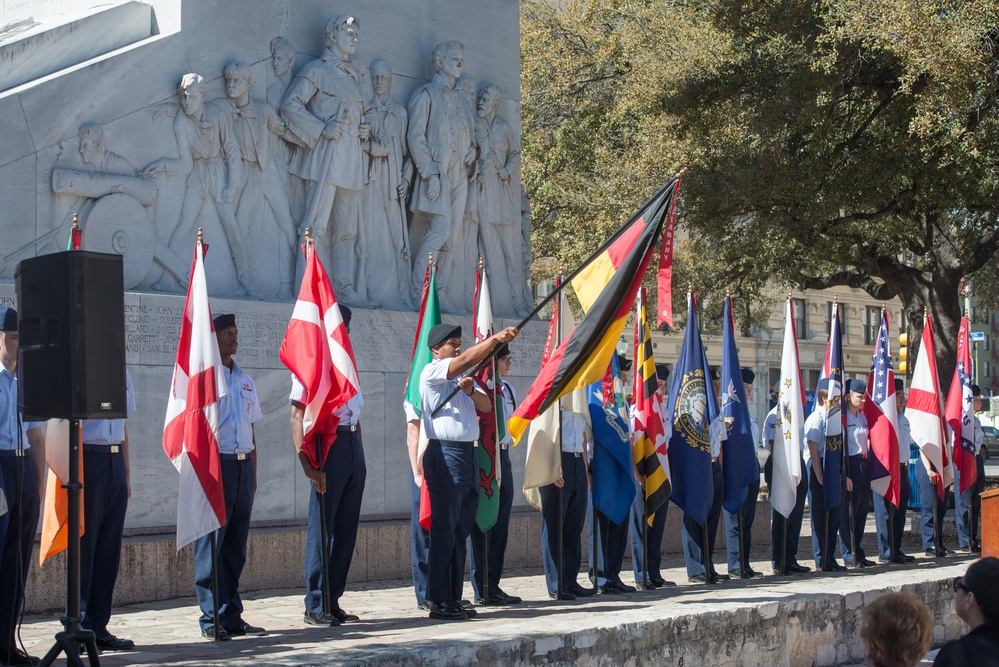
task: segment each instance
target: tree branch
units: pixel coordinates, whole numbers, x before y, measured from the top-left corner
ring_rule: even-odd
[[[875,299],[888,300],[898,295],[896,290],[884,283],[877,282],[869,274],[847,270],[838,272],[825,276],[819,276],[806,278],[801,281],[803,289],[811,289],[820,290],[838,286],[845,286],[863,290]]]

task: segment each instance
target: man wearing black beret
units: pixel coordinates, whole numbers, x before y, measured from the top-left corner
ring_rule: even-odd
[[[853,564],[859,567],[875,566],[874,562],[866,558],[862,544],[870,500],[870,489],[871,473],[868,461],[869,447],[869,429],[866,417],[862,411],[867,384],[861,380],[853,379],[847,382],[846,413],[846,422],[844,432],[844,443],[848,457],[846,482],[847,494],[840,506],[840,544],[844,562],[848,565]]]
[[[492,408],[489,398],[476,387],[473,376],[464,374],[490,355],[501,344],[510,342],[520,333],[516,328],[510,327],[461,352],[461,326],[440,323],[429,330],[428,341],[434,360],[424,368],[420,377],[423,428],[429,441],[419,465],[430,495],[431,519],[427,599],[430,604],[430,617],[443,620],[459,620],[475,616],[475,611],[460,604],[466,557],[466,542],[476,515],[478,500],[478,468],[473,445],[480,435],[476,409],[489,412]],[[457,388],[455,395],[447,398]]]

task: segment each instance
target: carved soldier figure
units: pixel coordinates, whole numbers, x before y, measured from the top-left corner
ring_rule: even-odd
[[[519,198],[519,182],[515,179],[520,162],[520,150],[511,126],[498,116],[502,95],[500,88],[494,84],[485,84],[479,94],[477,135],[479,143],[478,178],[479,229],[486,258],[486,269],[492,284],[512,295],[514,308],[519,312],[525,309],[522,278],[521,228],[515,222],[521,220]]]
[[[406,143],[407,111],[390,96],[393,73],[390,66],[384,60],[375,60],[369,69],[374,93],[365,110],[364,119],[370,127],[368,140],[362,143],[365,154],[365,185],[360,233],[365,253],[361,260],[363,268],[368,301],[378,304],[413,307],[409,285],[411,267],[405,200],[413,170]]]
[[[266,96],[266,102],[276,109],[280,108],[287,90],[291,82],[296,55],[293,46],[286,38],[279,36],[270,41],[271,65],[275,80],[267,89]]]
[[[453,297],[452,302],[463,307],[466,312],[471,312],[474,298],[474,281],[470,277],[476,272],[478,257],[482,254],[479,249],[477,181],[477,159],[466,169],[469,182],[465,208],[461,223],[454,235],[456,240],[452,257],[452,271],[456,276],[456,282],[450,286]],[[455,85],[463,94],[470,110],[474,113],[476,107],[477,89],[475,82],[466,76],[460,76]],[[476,148],[476,156],[478,156],[477,126],[473,126],[473,144]]]
[[[296,59],[294,47],[288,39],[278,36],[270,42],[271,65],[275,80],[267,89],[266,100],[275,110],[280,110],[286,92],[292,80],[293,70]],[[288,199],[291,204],[293,220],[300,220],[303,214],[305,203],[305,188],[302,179],[293,173],[292,165],[297,164],[301,161],[305,147],[295,135],[289,132],[279,144],[279,153],[275,157],[283,160],[284,169],[287,182]]]
[[[145,175],[154,176],[163,172],[169,175],[187,175],[187,183],[179,221],[170,239],[171,245],[190,236],[206,201],[213,205],[221,221],[230,247],[238,279],[243,291],[236,291],[240,295],[260,296],[251,286],[248,257],[242,231],[237,223],[235,209],[239,187],[243,180],[242,158],[234,137],[229,114],[221,106],[205,104],[207,93],[203,77],[195,73],[183,75],[178,87],[181,107],[174,119],[173,127],[179,151],[179,158],[161,158],[147,165],[141,172]]]
[[[297,242],[296,230],[291,215],[291,207],[287,194],[283,166],[271,154],[271,135],[283,139],[290,134],[284,122],[269,103],[250,97],[251,70],[245,63],[237,61],[226,66],[223,71],[235,138],[239,145],[245,179],[241,187],[236,215],[246,226],[266,202],[285,244],[278,256],[280,279],[279,299],[291,299],[295,274],[295,249]]]
[[[369,127],[362,121],[364,102],[363,88],[364,66],[355,56],[360,23],[351,16],[337,16],[326,23],[326,49],[320,58],[309,63],[295,76],[282,104],[281,114],[290,129],[308,148],[301,162],[292,166],[292,171],[306,182],[306,206],[297,231],[310,227],[323,253],[331,253],[331,278],[340,300],[359,305],[366,305],[354,289],[357,260],[364,252],[358,245],[359,204],[363,182],[361,142],[367,139]]]
[[[425,217],[428,229],[415,256],[410,288],[420,290],[429,254],[433,253],[439,265],[438,284],[441,295],[440,303],[442,310],[453,312],[457,311],[444,296],[452,266],[451,251],[464,214],[468,187],[467,169],[473,164],[476,154],[473,138],[474,127],[472,111],[455,85],[463,67],[463,45],[455,40],[438,44],[432,55],[435,74],[432,80],[414,92],[408,106],[410,121],[407,135],[410,153],[418,175],[414,183],[410,207],[414,214]]]

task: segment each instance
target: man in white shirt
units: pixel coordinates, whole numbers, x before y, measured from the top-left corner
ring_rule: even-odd
[[[519,333],[516,328],[510,327],[461,352],[461,326],[440,323],[429,331],[428,342],[434,360],[423,369],[420,379],[423,428],[429,440],[420,465],[430,497],[431,519],[427,593],[431,619],[458,620],[473,617],[475,612],[460,605],[466,557],[466,541],[474,521],[478,503],[478,468],[473,446],[480,433],[476,410],[488,411],[493,408],[487,396],[476,388],[473,377],[464,374],[490,355],[499,345],[512,341]]]

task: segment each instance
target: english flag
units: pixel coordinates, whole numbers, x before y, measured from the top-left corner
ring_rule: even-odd
[[[888,314],[882,309],[880,325],[868,379],[863,412],[868,422],[870,450],[872,454],[871,471],[871,487],[874,492],[884,497],[898,508],[900,501],[900,481],[897,408],[895,395],[893,371],[888,329]]]
[[[909,419],[912,437],[937,472],[937,489],[939,497],[943,500],[948,486],[953,482],[953,469],[949,444],[948,426],[945,421],[941,393],[938,386],[934,339],[932,329],[932,321],[928,312],[925,316],[921,340],[907,401],[905,413]]]
[[[974,413],[971,374],[971,365],[969,335],[969,320],[966,316],[961,318],[957,344],[957,362],[945,407],[946,420],[952,431],[952,443],[951,448],[955,467],[960,474],[960,488],[957,493],[963,493],[977,481],[977,464],[974,448]]]
[[[303,386],[302,401],[304,408],[302,449],[314,469],[320,470],[335,439],[338,420],[334,413],[358,393],[359,383],[355,359],[344,321],[329,279],[310,241],[302,247],[306,255],[306,266],[297,301],[280,348],[279,358]],[[323,434],[321,452],[317,452],[316,436]]]
[[[204,252],[206,247],[199,239],[196,245],[167,408],[163,438],[164,451],[180,473],[177,522],[177,550],[226,524],[226,519],[218,443],[218,399],[226,394],[226,384],[208,299],[208,291],[204,268]]]

